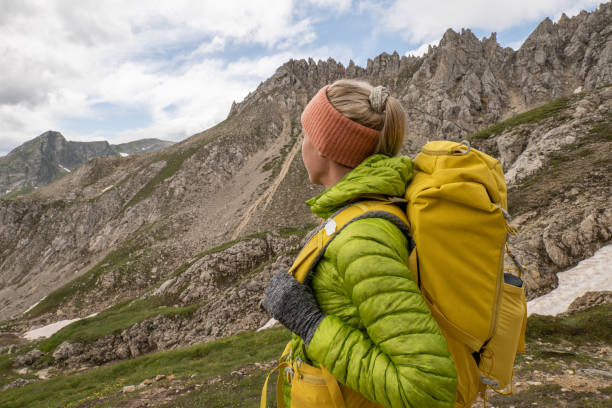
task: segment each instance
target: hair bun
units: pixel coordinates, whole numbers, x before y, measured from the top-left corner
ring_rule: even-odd
[[[369,97],[369,101],[371,106],[374,111],[378,113],[382,113],[385,109],[387,99],[389,95],[388,91],[385,87],[381,86],[375,86],[371,91]]]

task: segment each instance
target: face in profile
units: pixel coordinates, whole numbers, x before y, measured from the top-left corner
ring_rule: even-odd
[[[326,157],[322,156],[305,132],[302,145],[302,158],[309,176],[309,179],[312,184],[322,184],[321,180],[327,166]]]

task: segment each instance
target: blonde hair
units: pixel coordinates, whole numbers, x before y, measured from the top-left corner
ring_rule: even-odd
[[[370,128],[380,131],[378,142],[372,154],[378,153],[393,156],[397,154],[402,146],[405,129],[405,112],[397,99],[391,96],[387,97],[381,112],[375,111],[370,102],[370,96],[374,87],[367,82],[354,80],[341,79],[334,82],[327,90],[327,96],[333,107],[345,116],[354,121]]]

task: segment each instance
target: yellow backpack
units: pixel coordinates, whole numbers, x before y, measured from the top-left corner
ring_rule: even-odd
[[[396,200],[380,196],[363,196],[369,200],[356,202],[328,219],[325,226],[313,236],[298,255],[289,272],[300,282],[315,268],[327,245],[342,228],[356,218],[377,217],[377,212],[384,211],[394,215],[400,229],[409,231],[417,247],[411,252],[409,267],[417,277],[422,294],[447,341],[458,375],[456,408],[469,407],[480,391],[485,399],[486,388],[491,388],[500,393],[511,393],[513,367],[516,351],[523,352],[526,317],[526,304],[521,278],[522,268],[513,256],[519,277],[504,272],[504,253],[508,252],[507,237],[516,231],[508,225],[506,187],[499,161],[465,144],[446,141],[428,142],[414,160],[414,176],[406,191],[406,209],[401,209]],[[281,389],[283,380],[292,382],[292,408],[324,407],[380,407],[357,392],[336,382],[334,378],[323,366],[317,368],[300,361],[293,361],[289,343],[275,370],[281,370],[277,384],[277,404],[284,408]],[[265,381],[260,408],[266,408],[267,379]]]
[[[508,236],[516,232],[508,223],[506,184],[500,164],[497,160],[465,144],[445,141],[427,143],[413,161],[415,168],[414,176],[406,191],[407,211],[411,234],[417,246],[411,254],[410,269],[416,273],[422,294],[446,338],[455,363],[459,379],[456,407],[469,406],[480,391],[485,396],[486,389],[491,388],[501,393],[511,393],[513,366],[516,352],[524,352],[524,339],[526,320],[526,302],[521,278],[522,268],[510,252],[507,243]],[[519,277],[504,272],[504,255],[507,251],[516,265]]]

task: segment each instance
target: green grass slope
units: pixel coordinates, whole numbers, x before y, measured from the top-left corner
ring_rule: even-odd
[[[272,362],[277,359],[289,337],[289,332],[281,328],[257,332],[247,332],[228,338],[179,350],[156,353],[94,369],[84,373],[63,376],[0,392],[0,406],[8,408],[17,407],[135,407],[147,400],[147,406],[169,407],[252,407],[258,404],[261,388],[271,365],[263,366],[257,364]],[[558,317],[533,315],[528,320],[526,353],[517,356],[515,368],[515,393],[510,396],[489,396],[495,407],[532,406],[534,402],[541,407],[605,407],[611,405],[611,389],[602,373],[610,372],[612,364],[604,350],[609,350],[612,345],[611,330],[612,305],[606,304],[568,316]],[[154,378],[158,374],[175,375],[174,385],[161,381],[130,393],[122,393],[121,389],[127,385],[136,385],[146,379]],[[11,374],[10,361],[3,357],[0,361],[0,379]],[[580,382],[588,382],[590,388],[571,388],[574,379]],[[269,400],[273,401],[274,380],[269,386]]]
[[[112,401],[123,397],[120,391],[126,385],[138,384],[142,381],[160,374],[173,375],[180,380],[190,381],[192,377],[204,381],[237,370],[244,365],[277,359],[289,337],[289,332],[283,328],[257,332],[245,332],[232,337],[183,349],[152,354],[92,370],[85,373],[58,377],[17,388],[9,389],[0,393],[0,406],[4,408],[28,408],[75,407],[88,402],[88,406],[114,406]],[[260,388],[262,383],[255,380],[251,388]],[[0,367],[4,372],[8,370],[8,363],[2,363]],[[254,406],[256,402],[249,398],[248,406]],[[100,399],[100,405],[93,403]]]

